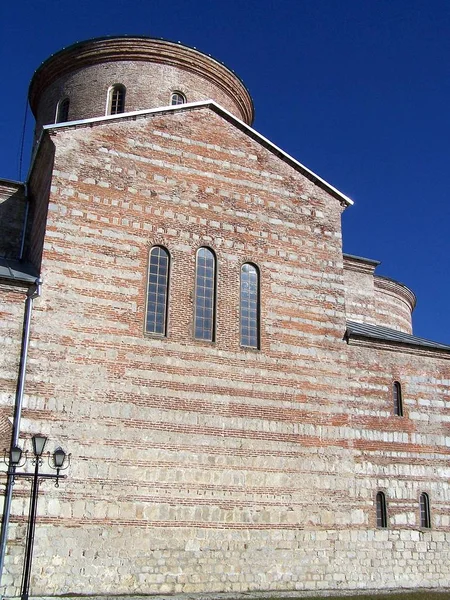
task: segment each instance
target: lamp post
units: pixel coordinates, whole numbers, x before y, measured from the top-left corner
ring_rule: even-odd
[[[27,529],[26,546],[21,588],[21,600],[28,600],[30,583],[32,562],[39,487],[40,480],[47,479],[55,479],[55,486],[59,488],[59,479],[66,478],[66,475],[60,475],[61,471],[67,469],[70,463],[70,455],[66,455],[60,446],[54,451],[52,455],[48,454],[48,463],[51,469],[56,470],[56,474],[40,472],[40,468],[43,464],[43,452],[47,441],[47,437],[42,435],[34,435],[32,439],[33,451],[33,455],[29,457],[28,452],[24,452],[19,446],[15,446],[10,450],[9,459],[5,459],[8,464],[8,476],[11,476],[13,481],[17,478],[28,478],[32,479],[30,506]],[[34,468],[34,472],[20,472],[15,469],[22,467],[30,458]]]

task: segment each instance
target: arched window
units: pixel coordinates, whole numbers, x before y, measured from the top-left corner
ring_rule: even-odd
[[[378,492],[376,496],[376,521],[377,527],[382,528],[387,528],[387,517],[386,498],[384,492]]]
[[[172,93],[171,98],[171,105],[180,105],[186,103],[186,98],[181,92],[177,91]]]
[[[203,247],[197,251],[195,282],[195,314],[194,318],[195,338],[201,340],[214,341],[215,319],[215,288],[216,266],[216,259],[214,254],[209,248]]]
[[[422,492],[419,498],[420,516],[420,526],[423,528],[431,528],[431,522],[430,503],[428,494]]]
[[[259,270],[251,263],[242,264],[241,270],[240,289],[240,345],[259,349]]]
[[[394,414],[398,416],[403,416],[403,407],[401,387],[400,383],[398,381],[394,381],[393,386],[393,396],[394,410]]]
[[[121,84],[115,84],[110,88],[108,96],[108,103],[107,114],[111,115],[123,113],[125,110],[125,102],[126,88]]]
[[[161,335],[166,335],[168,296],[169,268],[170,262],[168,250],[160,246],[155,246],[150,250],[149,257],[146,322],[146,332]]]
[[[69,107],[70,103],[69,98],[64,98],[58,102],[56,113],[56,116],[55,123],[59,123],[66,122],[70,119],[68,119],[69,111]]]

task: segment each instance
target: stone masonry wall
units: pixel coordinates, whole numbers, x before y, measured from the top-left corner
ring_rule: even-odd
[[[33,594],[102,594],[360,588],[449,586],[447,459],[448,360],[444,357],[402,354],[384,349],[348,346],[344,340],[345,312],[339,202],[208,108],[62,130],[53,138],[55,156],[42,263],[44,286],[35,306],[23,424],[25,432],[41,431],[74,455],[68,478],[58,490],[43,485],[32,582]],[[195,251],[206,244],[217,253],[217,332],[214,344],[192,339]],[[143,332],[148,253],[153,244],[164,244],[171,254],[168,338],[154,337]],[[244,349],[239,346],[239,273],[242,262],[253,261],[261,272],[261,350]],[[7,559],[8,594],[15,593],[26,508],[19,490],[13,505],[13,550]],[[405,384],[406,417],[392,417],[386,392],[392,377]],[[425,532],[417,528],[417,493],[428,490],[432,501],[433,529]],[[389,500],[390,529],[375,529],[374,496],[382,486]],[[437,389],[443,404],[434,404]]]

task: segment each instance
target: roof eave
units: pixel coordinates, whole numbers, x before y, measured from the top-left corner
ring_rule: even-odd
[[[273,143],[254,129],[236,117],[213,100],[207,100],[177,105],[136,111],[114,115],[109,115],[63,123],[44,125],[43,130],[50,132],[71,127],[87,126],[96,124],[112,122],[123,120],[133,120],[138,117],[156,114],[173,113],[181,111],[203,108],[210,108],[222,116],[268,148],[280,158],[297,170],[314,183],[326,191],[346,206],[352,205],[353,201],[348,197]]]

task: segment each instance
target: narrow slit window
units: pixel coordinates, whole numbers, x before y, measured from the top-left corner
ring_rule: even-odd
[[[180,105],[186,103],[186,97],[180,92],[173,92],[171,96],[171,105]]]
[[[260,309],[259,294],[259,271],[253,264],[247,263],[241,266],[240,297],[240,345],[252,348],[259,348],[259,313]]]
[[[123,113],[125,110],[125,95],[126,91],[124,86],[120,84],[116,84],[110,89],[109,94],[109,107],[108,114],[113,115]]]
[[[378,528],[387,528],[387,515],[386,498],[384,492],[378,492],[376,496],[376,523]]]
[[[60,100],[57,106],[56,117],[55,123],[63,123],[68,121],[70,103],[69,98],[65,98],[61,100]]]
[[[195,315],[194,319],[195,335],[196,339],[208,341],[214,341],[215,317],[215,288],[216,266],[216,259],[214,253],[206,247],[202,247],[197,251],[195,286]]]
[[[419,498],[420,516],[420,526],[423,528],[431,528],[431,522],[430,503],[428,494],[422,493]]]
[[[146,332],[165,336],[167,331],[167,317],[168,295],[169,271],[170,260],[168,251],[164,248],[160,246],[155,246],[150,250],[149,259],[147,299],[146,324]]]
[[[401,386],[399,382],[395,381],[393,384],[393,392],[394,414],[397,416],[403,416],[403,406]]]

